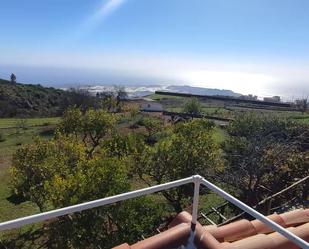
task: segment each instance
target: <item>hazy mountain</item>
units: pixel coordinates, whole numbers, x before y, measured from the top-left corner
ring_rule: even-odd
[[[167,91],[183,93],[197,94],[206,95],[218,95],[225,96],[238,97],[242,95],[238,93],[236,93],[230,90],[220,89],[205,88],[199,87],[172,85],[173,86],[148,85],[150,86],[125,86],[125,90],[127,91],[130,98],[134,98],[143,97],[152,94],[156,91],[163,91],[161,90]],[[89,91],[93,94],[94,94],[98,92],[111,91],[115,87],[111,86],[102,86],[98,85],[96,86],[84,86],[79,88]]]
[[[204,95],[220,95],[224,96],[237,97],[241,96],[241,94],[233,92],[234,91],[222,89],[205,88],[201,87],[183,86],[169,86],[166,90],[174,92],[185,93],[195,94]]]

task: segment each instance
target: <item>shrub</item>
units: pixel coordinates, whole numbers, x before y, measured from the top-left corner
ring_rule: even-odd
[[[196,115],[201,114],[202,110],[202,107],[200,103],[197,98],[192,98],[186,102],[183,108],[183,112],[186,113],[193,115]]]

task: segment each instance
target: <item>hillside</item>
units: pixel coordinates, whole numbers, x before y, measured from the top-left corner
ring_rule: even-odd
[[[180,93],[197,94],[202,95],[221,96],[238,97],[242,95],[238,93],[236,93],[230,90],[220,89],[207,88],[201,87],[183,86],[170,86],[164,91],[168,91]]]
[[[64,91],[62,90],[49,87],[44,87],[40,85],[22,84],[17,83],[13,84],[8,81],[0,79],[0,117],[37,117],[56,116],[61,115],[65,108],[70,105],[74,105],[81,106],[81,101],[85,100],[80,93]],[[89,96],[86,98],[90,98]]]
[[[161,85],[146,85],[132,86],[128,85],[130,86],[125,86],[125,89],[128,94],[128,98],[138,98],[148,96],[153,94],[157,91],[165,91],[181,93],[195,94],[208,95],[223,96],[238,97],[242,95],[234,92],[230,90],[220,89],[214,89],[210,88],[198,87],[183,85],[171,85],[167,86]],[[95,94],[96,92],[112,91],[114,88],[114,86],[108,85],[94,85],[90,86],[79,87],[83,89]]]

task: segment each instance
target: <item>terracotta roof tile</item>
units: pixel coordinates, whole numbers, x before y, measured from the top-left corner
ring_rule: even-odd
[[[256,233],[268,233],[273,232],[273,229],[268,226],[262,222],[258,220],[252,220],[251,223],[255,229]],[[276,214],[271,214],[273,215],[268,216],[269,219],[280,225],[284,227],[286,227],[286,225],[283,219],[280,215]]]
[[[194,235],[192,241],[198,249],[284,249],[294,249],[299,248],[283,236],[257,220],[249,221],[244,219],[219,227],[214,225],[202,227],[198,222],[194,233],[192,233],[190,224],[192,216],[186,212],[180,212],[169,225],[169,229],[159,234],[139,242],[131,246],[124,244],[113,249],[165,249],[178,248],[183,245],[186,245],[187,241]],[[287,228],[293,233],[309,242],[309,209],[300,209],[282,214],[274,214],[267,217],[273,221]]]
[[[132,249],[169,249],[178,247],[181,245],[187,244],[186,243],[190,234],[191,229],[190,225],[186,223],[182,223],[166,231],[154,236],[139,242],[131,246]]]
[[[309,222],[309,213],[308,211],[309,209],[306,210],[302,209],[298,209],[280,215],[284,221],[287,227],[288,227],[300,224],[307,222]]]
[[[171,228],[179,224],[184,223],[191,223],[192,216],[188,213],[188,212],[184,211],[180,213],[172,220],[172,221],[168,226],[168,228]]]
[[[238,221],[225,225],[221,227],[217,227],[217,229],[212,230],[212,235],[217,239],[221,241],[233,241],[246,237],[256,234],[256,231],[254,227],[250,221],[244,219],[239,221]]]
[[[128,246],[130,245],[126,243],[121,245],[120,245],[116,247],[113,248],[115,249],[129,249],[132,247]]]
[[[270,249],[274,247],[275,246],[274,242],[271,238],[264,234],[257,234],[259,235],[252,236],[248,238],[244,239],[231,243],[232,248],[239,249]]]

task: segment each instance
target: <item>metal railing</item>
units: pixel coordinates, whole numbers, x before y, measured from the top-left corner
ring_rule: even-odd
[[[270,227],[275,231],[279,233],[303,249],[309,249],[309,244],[305,241],[289,231],[247,205],[197,174],[190,177],[159,185],[142,189],[121,194],[113,196],[67,207],[50,211],[29,216],[5,222],[0,223],[0,231],[2,231],[14,228],[18,228],[25,225],[47,220],[61,216],[93,208],[102,206],[121,201],[169,189],[190,183],[194,183],[194,191],[192,213],[192,228],[194,229],[197,222],[199,196],[200,184],[205,186],[225,199]]]

